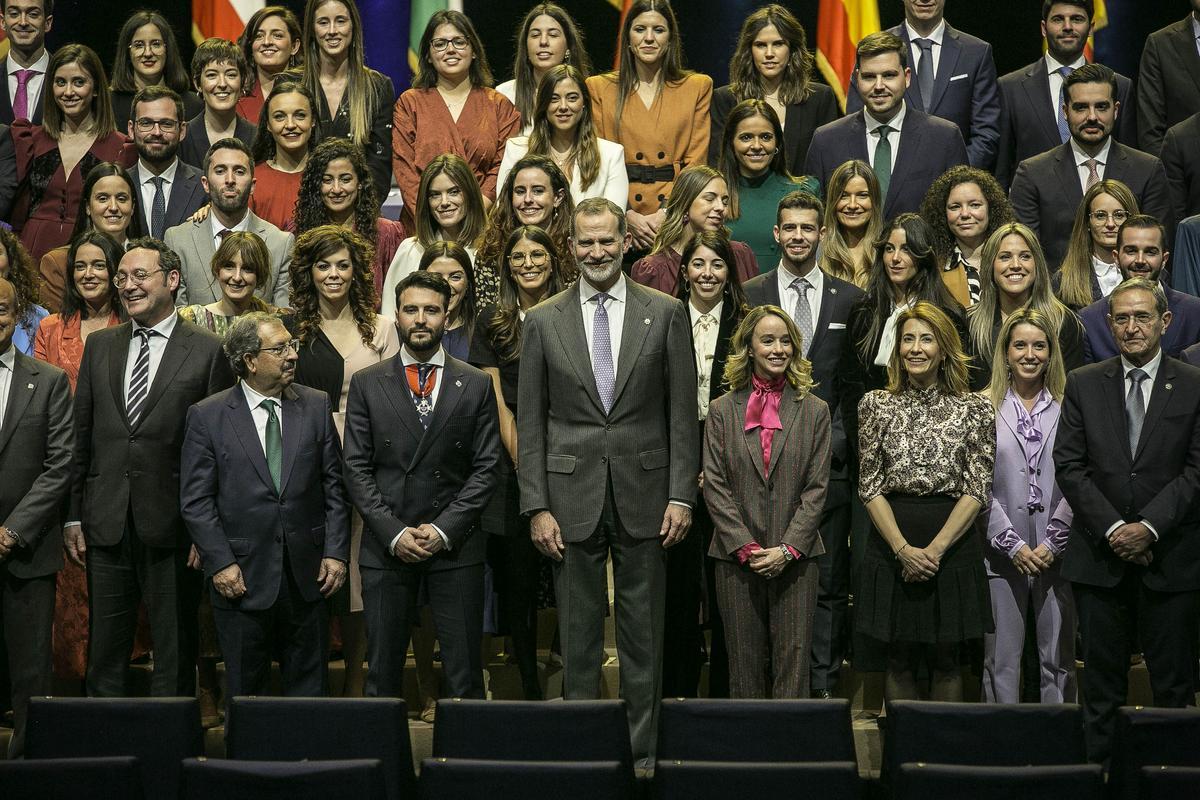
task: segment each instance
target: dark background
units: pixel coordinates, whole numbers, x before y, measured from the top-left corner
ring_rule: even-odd
[[[947,20],[959,29],[992,42],[999,75],[1030,64],[1041,53],[1040,18],[1041,0],[948,0]],[[49,37],[51,48],[76,40],[95,48],[107,65],[112,63],[116,38],[124,19],[135,10],[153,4],[173,23],[187,62],[192,53],[190,1],[180,0],[151,4],[119,0],[60,0],[56,3],[54,25]],[[766,3],[761,0],[675,0],[689,67],[712,75],[718,85],[725,83],[729,56],[745,13]],[[1142,43],[1149,33],[1185,16],[1190,8],[1187,0],[1109,0],[1110,26],[1098,36],[1099,59],[1126,75],[1135,76]],[[527,0],[464,0],[465,10],[482,36],[497,82],[511,77],[514,30],[532,3]],[[619,12],[605,0],[558,0],[583,29],[591,56],[597,68],[612,66]],[[785,0],[782,4],[792,9],[808,31],[810,49],[815,49],[817,0]],[[903,20],[902,0],[880,0],[881,24],[886,28]],[[397,20],[396,46],[406,47],[408,24]],[[303,1],[284,0],[281,4],[293,8],[302,20]]]

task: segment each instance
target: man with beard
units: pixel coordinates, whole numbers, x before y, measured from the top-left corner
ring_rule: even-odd
[[[4,63],[6,80],[0,82],[0,122],[10,124],[17,119],[27,119],[36,124],[42,123],[43,91],[47,85],[49,54],[45,47],[46,34],[52,29],[54,0],[3,0],[3,19],[0,24],[9,43],[9,53]]]
[[[1093,63],[1081,67],[1070,74],[1064,81],[1064,112],[1071,138],[1058,147],[1020,162],[1012,182],[1010,197],[1015,216],[1039,235],[1048,265],[1060,265],[1064,257],[1077,210],[1087,189],[1100,180],[1118,180],[1126,184],[1136,198],[1141,211],[1155,217],[1170,227],[1174,220],[1168,184],[1162,163],[1155,157],[1113,140],[1112,133],[1120,112],[1118,81],[1115,73],[1107,67]]]
[[[326,393],[293,383],[298,345],[277,316],[258,311],[236,318],[225,337],[223,349],[240,383],[190,408],[181,458],[181,512],[211,583],[213,611],[226,669],[227,696],[268,694],[271,658],[279,658],[285,696],[323,696],[328,694],[326,659],[328,628],[326,599],[343,584],[348,564],[350,531],[341,470],[341,452]]]
[[[366,689],[367,696],[403,696],[405,663],[411,627],[419,618],[421,587],[427,594],[440,646],[447,697],[484,698],[481,650],[484,593],[483,580],[487,543],[478,521],[495,487],[500,446],[498,413],[491,379],[483,372],[449,355],[441,346],[451,293],[450,285],[438,274],[422,270],[407,275],[396,288],[396,321],[403,345],[399,354],[356,373],[351,380],[346,408],[344,470],[348,494],[365,521],[360,558],[370,668]]]
[[[204,157],[202,183],[211,206],[208,218],[198,221],[187,221],[168,229],[164,237],[167,245],[179,254],[183,267],[175,305],[206,304],[222,299],[211,258],[225,236],[234,231],[251,231],[262,239],[271,256],[271,279],[256,288],[255,294],[266,302],[280,308],[288,307],[290,282],[289,269],[294,236],[261,219],[251,212],[248,205],[254,186],[254,165],[250,149],[237,138],[224,138],[213,144]]]
[[[1009,186],[1017,165],[1022,161],[1065,143],[1071,137],[1063,109],[1065,76],[1086,64],[1085,47],[1091,34],[1094,9],[1094,0],[1043,0],[1041,29],[1047,52],[1035,62],[1000,78],[1001,106],[999,151],[995,175],[1005,189]],[[1132,147],[1136,146],[1136,114],[1128,101],[1132,84],[1128,78],[1117,73],[1118,101],[1123,111],[1117,122],[1114,138]]]
[[[1160,277],[1170,257],[1164,226],[1150,215],[1134,215],[1125,221],[1118,231],[1114,254],[1124,282],[1133,278],[1142,278],[1161,286],[1171,315],[1170,322],[1161,335],[1161,348],[1166,355],[1175,357],[1200,340],[1200,298],[1170,288]],[[1117,356],[1119,343],[1114,339],[1108,317],[1108,302],[1102,299],[1081,310],[1080,318],[1084,326],[1084,355],[1086,363],[1093,363]]]
[[[578,283],[529,311],[524,323],[518,402],[519,480],[522,512],[530,518],[531,534],[537,548],[553,561],[564,669],[564,697],[569,700],[599,698],[607,601],[606,562],[611,552],[615,592],[614,611],[622,697],[628,703],[633,757],[641,763],[652,763],[656,736],[665,612],[666,549],[681,541],[690,528],[699,470],[699,444],[696,434],[696,374],[688,312],[679,301],[628,280],[621,270],[622,256],[631,244],[622,209],[604,198],[591,198],[576,206],[572,242],[580,274]]]
[[[143,229],[156,239],[162,239],[167,228],[184,222],[207,201],[199,170],[180,161],[177,156],[181,143],[187,135],[187,125],[182,121],[183,103],[178,93],[163,85],[152,85],[139,90],[133,98],[128,134],[134,141],[139,157],[138,162],[130,172],[140,195]]]

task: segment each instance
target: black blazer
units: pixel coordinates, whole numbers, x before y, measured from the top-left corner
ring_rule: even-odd
[[[12,205],[17,193],[18,184],[14,142],[8,125],[0,123],[0,220],[9,221]]]
[[[132,331],[131,321],[96,332],[88,336],[81,363],[75,397],[76,442],[70,520],[81,520],[88,545],[112,546],[121,541],[130,509],[136,521],[138,538],[149,547],[182,547],[190,543],[180,513],[180,456],[188,407],[233,384],[233,376],[217,335],[179,318],[167,344],[136,426],[130,426],[125,409],[124,377]]]
[[[370,139],[364,145],[364,153],[375,184],[377,204],[381,205],[388,195],[392,179],[392,125],[394,105],[396,100],[393,82],[389,77],[368,68],[371,84],[370,89],[374,96],[374,114],[371,121]],[[330,137],[349,138],[351,134],[351,123],[349,115],[349,94],[344,92],[335,115],[330,108],[323,92],[319,91],[317,99],[318,130],[313,132],[319,142]]]
[[[4,71],[6,60],[0,58],[0,123],[11,125],[15,120],[12,104],[12,98],[9,91],[8,78]],[[50,83],[50,76],[43,76],[40,92],[36,97],[28,97],[29,108],[32,112],[30,121],[34,124],[39,125],[43,122],[43,96]]]
[[[181,512],[209,577],[236,562],[242,571],[247,593],[233,602],[213,591],[213,606],[248,611],[269,609],[277,599],[286,560],[301,595],[310,603],[321,599],[317,578],[323,557],[349,562],[349,516],[341,469],[341,451],[326,393],[303,386],[289,386],[281,397],[282,466],[280,490],[276,490],[243,388],[238,384],[189,408],[181,459]]]
[[[710,402],[726,393],[729,389],[724,384],[724,371],[729,352],[729,347],[732,336],[743,316],[726,297],[722,307],[722,315],[720,321],[709,378],[709,398]],[[686,306],[688,302],[685,295],[681,300]],[[690,319],[691,311],[689,307],[688,312]],[[694,328],[690,331],[694,334]]]
[[[917,212],[932,182],[952,166],[968,164],[967,151],[958,128],[946,120],[930,116],[908,104],[883,211],[884,220],[905,212]],[[869,163],[864,112],[860,111],[818,128],[813,137],[804,171],[821,182],[822,190],[827,189],[832,172],[847,160],[857,159]]]
[[[189,218],[200,208],[210,200],[201,183],[202,172],[179,158],[175,176],[166,210],[166,221],[164,230],[181,224]],[[152,209],[149,204],[141,202],[141,184],[150,176],[141,174],[139,161],[129,171],[138,192],[138,202],[141,212],[142,230],[151,232],[151,215]]]
[[[70,387],[65,373],[58,368],[16,352],[4,417],[0,422],[0,523],[15,532],[24,543],[0,563],[0,569],[21,580],[53,574],[62,567],[61,527],[63,510],[70,487],[74,434]]]
[[[482,563],[486,554],[486,538],[479,529],[479,518],[497,484],[496,465],[501,451],[497,406],[490,376],[447,354],[445,369],[438,370],[439,394],[428,429],[423,429],[409,390],[400,354],[362,370],[352,376],[347,402],[344,448],[344,472],[348,493],[366,523],[359,562],[364,568],[442,570]],[[409,565],[390,553],[391,542],[404,528],[432,522],[449,538],[452,547],[417,565]]]
[[[965,142],[970,165],[990,171],[995,164],[998,144],[1001,103],[991,45],[987,42],[957,30],[947,22],[933,90],[933,101],[929,109],[923,106],[915,70],[905,97],[910,107],[949,121],[958,127]],[[852,78],[847,98],[847,113],[854,113],[864,106],[857,91],[856,80]],[[903,40],[907,53],[911,52],[906,26],[902,24],[888,30]]]
[[[1200,151],[1200,111],[1168,129],[1162,146],[1161,157],[1171,192],[1173,210],[1180,220],[1200,213],[1200,160],[1197,156]]]
[[[1139,68],[1138,89],[1138,141],[1141,149],[1155,155],[1159,154],[1167,129],[1200,111],[1200,59],[1192,26],[1192,14],[1155,32],[1146,39]]]
[[[178,158],[198,170],[203,171],[203,161],[211,144],[204,121],[204,113],[202,109],[200,113],[187,121],[187,136],[180,142]],[[257,132],[256,124],[237,116],[235,123],[234,137],[243,142],[249,148],[253,148]]]
[[[815,130],[823,125],[838,119],[841,115],[837,100],[831,88],[823,84],[812,82],[813,93],[803,102],[786,106],[784,124],[784,145],[787,170],[792,174],[799,176],[806,161],[809,148]],[[710,106],[711,123],[708,164],[716,169],[719,165],[721,144],[726,121],[737,101],[730,86],[718,87],[714,92]]]
[[[813,339],[808,352],[808,359],[812,365],[814,385],[813,393],[828,404],[831,413],[833,472],[840,472],[848,461],[848,443],[841,410],[842,395],[845,389],[845,376],[841,368],[841,360],[846,344],[851,309],[865,294],[859,287],[825,273],[819,316],[815,323]],[[743,287],[751,307],[771,304],[781,307],[776,268],[750,280]]]
[[[1062,565],[1062,577],[1075,582],[1104,587],[1115,587],[1130,569],[1136,571],[1147,588],[1162,592],[1194,591],[1200,588],[1200,509],[1197,504],[1200,481],[1200,370],[1164,355],[1155,381],[1136,453],[1130,453],[1124,400],[1127,386],[1119,357],[1083,367],[1069,374],[1054,449],[1057,482],[1075,515]],[[1160,538],[1149,548],[1154,560],[1146,567],[1129,564],[1114,554],[1104,536],[1116,522],[1149,521]]]
[[[1007,74],[999,79],[1001,98],[1000,135],[995,175],[1005,189],[1009,187],[1018,164],[1024,160],[1062,145],[1057,123],[1057,110],[1052,107],[1049,98],[1049,79],[1045,58],[1040,59],[1024,68]],[[1117,77],[1120,112],[1113,135],[1115,140],[1136,148],[1137,126],[1136,106],[1132,96],[1132,81],[1119,73]]]
[[[1048,264],[1056,271],[1065,256],[1076,212],[1083,198],[1083,192],[1070,141],[1051,150],[1023,161],[1018,167],[1010,191],[1010,198],[1016,218],[1038,233]],[[1104,178],[1119,180],[1127,185],[1137,199],[1141,211],[1156,217],[1166,225],[1170,237],[1175,221],[1166,177],[1161,160],[1155,157],[1114,141],[1110,148]]]

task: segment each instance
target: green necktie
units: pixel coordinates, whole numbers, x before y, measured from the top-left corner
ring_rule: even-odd
[[[276,412],[276,401],[267,398],[259,405],[268,412],[268,419],[265,434],[265,451],[268,467],[277,492],[280,490],[281,482],[282,456],[281,433],[279,419]]]
[[[892,169],[892,150],[889,135],[894,129],[887,125],[881,125],[876,129],[879,139],[875,149],[874,162],[874,171],[879,181],[881,199],[886,200],[889,187]]]

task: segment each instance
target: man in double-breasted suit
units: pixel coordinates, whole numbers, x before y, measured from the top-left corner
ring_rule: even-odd
[[[817,253],[823,234],[824,203],[807,193],[794,192],[780,201],[774,235],[782,250],[779,266],[747,282],[744,288],[751,306],[773,305],[784,309],[803,332],[807,324],[811,340],[803,344],[805,356],[811,363],[815,386],[812,392],[828,404],[832,418],[832,459],[825,504],[819,527],[825,553],[818,560],[820,582],[813,628],[811,666],[811,691],[817,697],[833,696],[848,642],[850,496],[848,474],[848,447],[840,413],[842,375],[837,368],[846,336],[846,326],[851,307],[864,295],[861,288],[822,272],[817,265]],[[802,323],[801,297],[808,307],[808,319]]]
[[[191,407],[181,458],[181,511],[211,584],[214,617],[226,669],[226,696],[267,694],[272,657],[279,655],[285,696],[320,696],[328,693],[326,661],[328,616],[324,599],[342,586],[349,557],[349,522],[341,469],[341,452],[326,393],[294,383],[297,344],[277,316],[257,311],[235,319],[222,346],[240,383]]]
[[[9,759],[22,755],[28,698],[51,693],[52,661],[51,633],[55,600],[55,576],[63,564],[60,543],[61,512],[70,484],[73,437],[73,421],[69,383],[63,370],[21,354],[12,342],[17,320],[15,312],[16,290],[9,281],[0,277],[0,627],[8,657],[8,670],[15,724],[8,751]]]
[[[1197,626],[1200,622],[1200,432],[1200,370],[1164,354],[1159,341],[1173,320],[1160,285],[1138,277],[1122,283],[1109,296],[1109,320],[1121,353],[1116,357],[1072,371],[1068,377],[1054,452],[1058,483],[1075,514],[1061,571],[1075,593],[1086,670],[1082,680],[1085,732],[1089,759],[1101,763],[1109,758],[1116,709],[1126,701],[1130,652],[1141,642],[1156,706],[1182,707],[1195,704],[1193,676],[1197,661]]]
[[[91,617],[87,677],[88,696],[112,697],[126,694],[125,676],[136,628],[139,598],[147,608],[154,649],[154,670],[150,689],[154,696],[194,695],[199,577],[187,567],[190,543],[180,512],[180,456],[188,407],[234,382],[217,337],[178,316],[171,296],[179,285],[179,257],[162,242],[148,237],[131,241],[113,278],[130,321],[89,335],[81,362],[75,400],[76,443],[72,493],[65,538],[69,557],[87,568]]]
[[[484,698],[481,655],[486,537],[479,526],[480,516],[496,486],[496,467],[500,452],[498,411],[491,379],[483,372],[449,355],[441,346],[450,295],[450,285],[436,273],[417,270],[398,284],[396,319],[403,345],[399,354],[352,376],[346,411],[344,471],[348,492],[365,523],[360,560],[370,668],[366,693],[371,696],[402,696],[404,667],[412,624],[419,618],[418,590],[425,584],[441,649],[447,696]]]
[[[573,245],[581,273],[579,283],[529,311],[524,324],[518,411],[519,473],[522,512],[529,516],[535,545],[554,561],[566,699],[593,699],[599,696],[607,599],[605,564],[611,550],[614,566],[614,605],[622,698],[628,702],[634,759],[652,759],[656,732],[664,624],[665,550],[687,535],[698,480],[697,383],[687,310],[677,300],[633,283],[620,271],[621,257],[630,242],[622,210],[608,200],[591,199],[576,207]]]

